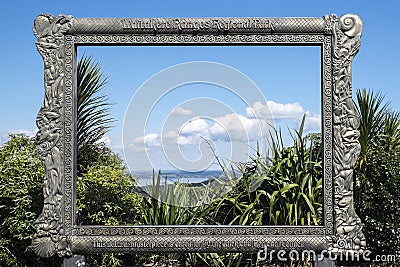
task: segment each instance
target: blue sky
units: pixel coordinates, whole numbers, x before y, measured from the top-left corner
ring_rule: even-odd
[[[246,156],[257,141],[264,140],[258,137],[260,130],[255,120],[247,109],[259,101],[258,110],[266,110],[266,103],[277,106],[273,113],[276,123],[279,116],[290,117],[278,120],[286,127],[287,122],[292,127],[297,128],[303,112],[309,112],[309,118],[306,125],[310,131],[319,131],[319,124],[314,121],[320,119],[320,47],[255,47],[243,46],[238,47],[84,47],[78,50],[78,55],[83,54],[90,55],[101,63],[105,74],[110,78],[106,91],[111,102],[118,103],[112,106],[113,116],[118,119],[113,131],[107,136],[110,140],[110,146],[117,151],[121,149],[121,133],[124,128],[124,147],[128,162],[142,168],[151,166],[140,160],[146,158],[146,153],[163,168],[169,167],[161,155],[169,152],[168,144],[182,143],[180,152],[192,160],[205,156],[206,152],[202,155],[198,148],[202,136],[215,142],[217,154],[224,158],[234,160],[231,156],[232,149],[230,139],[241,140],[246,134],[250,136],[248,146],[241,148],[241,155]],[[209,131],[209,128],[216,130],[215,121],[222,123],[226,133]],[[161,141],[162,135],[171,136],[177,135],[182,130],[181,140],[172,139]],[[214,67],[212,62],[223,64],[224,68],[210,71],[210,77],[204,74]],[[185,62],[194,62],[193,73],[185,68]],[[231,68],[245,76],[242,80],[237,78]],[[243,116],[241,121],[237,120],[228,114],[236,114]],[[144,90],[143,96],[138,96],[137,90]],[[216,72],[220,73],[220,78],[212,76]],[[191,82],[199,81],[201,72],[204,82]],[[193,74],[192,78],[182,81],[185,77]],[[165,84],[169,84],[173,89],[169,91]],[[145,103],[151,105],[147,112]],[[226,79],[235,80],[228,84]],[[172,154],[180,154],[177,150]],[[277,108],[285,109],[278,112]],[[178,162],[185,162],[182,158]],[[190,84],[179,85],[185,82]],[[131,108],[127,111],[128,104]],[[174,71],[174,67],[180,70]]]
[[[364,29],[361,48],[353,63],[353,88],[369,88],[384,93],[395,110],[400,110],[399,69],[397,65],[400,60],[400,53],[394,50],[400,38],[397,33],[400,26],[397,17],[398,6],[397,2],[336,0],[304,1],[212,1],[208,0],[195,2],[183,1],[46,1],[10,1],[4,2],[0,11],[0,18],[4,31],[2,35],[0,74],[2,78],[0,105],[0,141],[4,143],[8,132],[22,132],[33,133],[36,129],[35,118],[43,100],[43,61],[36,50],[32,27],[35,17],[42,13],[73,15],[75,17],[279,17],[321,17],[326,14],[337,14],[354,13],[360,16],[364,24]],[[313,116],[319,116],[319,102],[309,95],[318,94],[319,83],[314,74],[319,75],[318,67],[315,63],[319,52],[317,48],[309,48],[298,51],[302,48],[275,48],[257,47],[250,49],[246,47],[214,47],[158,48],[154,47],[138,49],[126,48],[87,48],[84,53],[92,55],[104,66],[104,71],[109,77],[110,83],[106,89],[111,101],[117,103],[112,108],[113,114],[118,120],[114,131],[108,136],[117,150],[121,135],[124,115],[132,95],[147,79],[164,69],[180,63],[199,60],[216,62],[230,66],[248,76],[260,89],[268,101],[276,102],[276,108],[291,104],[291,108],[308,112]],[[185,108],[190,111],[183,103],[186,99],[210,97],[222,101],[236,108],[232,112],[246,116],[246,106],[241,105],[239,101],[216,86],[209,85],[193,84],[176,89],[162,99],[149,118],[149,124],[141,136],[156,145],[161,135],[158,128],[167,117],[161,118],[156,114],[166,114],[181,106],[180,112],[185,114]],[[179,128],[189,136],[188,130],[205,122],[199,118],[191,121],[185,120],[187,128]],[[290,77],[279,77],[287,66],[291,66]],[[210,127],[216,122],[205,120]],[[158,159],[157,152],[155,148],[153,158]],[[269,67],[267,72],[259,66]],[[212,118],[224,117],[220,114]],[[138,132],[137,140],[142,140]],[[221,153],[228,150],[222,147]],[[159,134],[158,138],[150,134]],[[189,158],[197,155],[191,154]]]

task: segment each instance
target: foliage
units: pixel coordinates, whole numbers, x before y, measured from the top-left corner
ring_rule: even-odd
[[[56,257],[48,259],[39,259],[34,253],[30,247],[32,237],[34,233],[34,222],[41,212],[43,203],[43,197],[42,186],[44,174],[42,164],[37,154],[36,144],[32,139],[22,135],[11,135],[9,141],[0,148],[0,256],[0,266],[60,266],[62,260]]]
[[[86,172],[77,177],[77,223],[83,225],[133,225],[142,224],[142,210],[139,208],[144,204],[141,195],[135,193],[136,183],[135,179],[129,174],[126,167],[120,157],[114,152],[102,144],[95,144],[90,146],[90,153],[92,162],[92,166],[88,167]],[[132,256],[112,253],[106,253],[97,255],[88,255],[85,262],[90,266],[121,266],[122,263],[131,261]]]
[[[191,191],[189,185],[184,183],[178,182],[172,185],[167,183],[167,176],[163,177],[160,170],[156,175],[153,170],[152,180],[152,184],[144,187],[142,193],[146,195],[140,208],[141,208],[143,217],[142,220],[145,225],[187,225],[204,224],[207,216],[208,208],[207,204],[204,206],[200,205],[203,200],[200,196],[190,194]],[[160,265],[165,264],[168,266],[174,266],[180,262],[184,262],[187,260],[188,254],[177,253],[155,254],[150,253],[144,256],[141,261]],[[193,202],[195,206],[189,206],[185,205],[193,197],[195,198]]]
[[[103,135],[97,134],[97,141],[83,141],[78,150],[78,161],[80,165],[77,180],[77,201],[78,223],[86,225],[125,225],[140,224],[163,225],[217,224],[234,225],[320,225],[322,218],[322,167],[321,136],[317,134],[303,136],[304,117],[301,128],[292,135],[293,143],[290,147],[284,147],[280,131],[274,131],[271,135],[271,155],[261,155],[258,149],[250,162],[236,164],[238,171],[229,171],[223,166],[229,181],[240,181],[232,191],[206,205],[181,206],[180,202],[194,195],[188,195],[187,185],[180,183],[171,191],[166,183],[162,184],[162,173],[153,174],[153,186],[149,188],[151,197],[139,195],[135,180],[131,177],[119,156],[99,141],[106,131],[111,119],[104,124]],[[397,195],[397,189],[400,185],[400,113],[391,111],[383,96],[364,90],[357,90],[357,106],[360,119],[360,133],[361,155],[355,167],[355,202],[358,213],[362,219],[369,249],[376,253],[393,254],[400,250],[400,230],[398,226],[400,219],[400,200]],[[37,155],[35,142],[29,137],[14,135],[0,150],[0,266],[58,266],[62,263],[60,258],[38,259],[30,248],[31,239],[34,232],[33,223],[41,211],[43,203],[42,182],[44,175],[42,165]],[[255,254],[233,253],[206,253],[127,255],[109,253],[100,255],[89,255],[86,262],[91,266],[132,266],[149,261],[155,264],[162,264],[194,266],[253,266],[257,264]],[[204,196],[196,195],[199,205]],[[94,125],[94,132],[101,133]]]
[[[116,225],[139,224],[143,215],[139,207],[142,207],[142,197],[134,192],[136,185],[136,181],[128,172],[123,162],[117,154],[101,144],[92,145],[92,149],[98,149],[98,157],[93,159],[95,163],[88,171],[77,178],[77,202],[78,224],[89,225]]]
[[[323,201],[322,188],[323,173],[322,172],[322,159],[321,136],[317,134],[308,135],[302,138],[305,116],[299,130],[295,132],[295,136],[293,136],[293,146],[285,148],[280,134],[276,133],[272,143],[272,159],[271,166],[267,173],[267,177],[262,185],[268,193],[269,203],[269,223],[277,224],[296,225],[320,225],[322,217],[322,205]],[[262,174],[260,171],[260,163],[257,166],[258,175]],[[274,191],[271,192],[274,187]]]
[[[394,255],[400,251],[400,230],[399,226],[400,216],[400,199],[398,195],[398,189],[400,186],[400,150],[391,148],[391,144],[382,139],[381,142],[376,142],[369,147],[365,165],[365,173],[356,172],[361,181],[358,187],[361,201],[358,206],[360,216],[364,224],[364,233],[367,239],[367,245],[370,250],[375,253],[381,253]]]
[[[304,117],[300,127],[292,137],[293,145],[285,148],[280,132],[274,131],[271,135],[272,157],[260,155],[258,148],[255,156],[247,163],[238,163],[237,166],[241,174],[240,182],[231,192],[212,202],[207,209],[212,218],[207,224],[250,225],[317,225],[321,223],[323,198],[322,193],[322,157],[321,134],[311,134],[303,137]],[[234,253],[219,254],[215,253],[191,253],[185,263],[209,266],[253,266],[257,263],[256,254]],[[235,175],[236,171],[230,174]],[[225,173],[229,174],[225,168]]]
[[[389,103],[384,101],[384,97],[380,94],[376,94],[371,91],[362,89],[357,91],[357,101],[358,113],[360,120],[360,133],[361,155],[355,167],[355,205],[358,213],[364,223],[364,233],[366,237],[368,249],[375,253],[381,253],[394,254],[400,250],[400,230],[398,226],[400,219],[400,201],[397,191],[400,185],[400,117],[399,112],[394,112],[390,110]]]
[[[128,209],[128,203],[133,207],[137,207],[136,203],[142,199],[134,193],[128,193],[121,199],[114,197],[124,191],[130,190],[135,184],[132,178],[127,175],[120,159],[107,148],[98,144],[111,126],[113,119],[109,117],[109,111],[106,96],[100,94],[107,80],[100,70],[100,65],[96,63],[89,57],[82,57],[78,64],[77,76],[78,84],[77,104],[78,168],[78,191],[86,189],[91,193],[103,188],[103,194],[116,199],[100,198],[105,202],[98,202],[103,206],[98,206],[88,198],[100,195],[79,194],[78,207],[81,214],[88,214],[87,220],[91,222],[115,224],[120,223],[127,217],[131,221],[137,221],[139,217],[135,208]],[[3,222],[1,228],[1,260],[7,265],[33,265],[48,261],[47,266],[56,264],[49,264],[50,261],[43,259],[39,262],[29,247],[34,229],[33,222],[38,217],[43,205],[42,185],[44,173],[42,165],[37,155],[35,142],[25,137],[14,137],[1,149],[2,153],[1,168],[1,218]],[[116,261],[114,257],[103,257],[102,262],[111,261]],[[60,263],[60,258],[55,260]],[[115,204],[113,200],[119,200]]]
[[[101,71],[101,66],[90,57],[84,56],[78,61],[77,72],[77,81],[78,85],[77,92],[77,127],[78,167],[78,174],[83,173],[88,167],[92,166],[92,156],[86,152],[93,152],[91,146],[99,142],[110,129],[114,120],[109,113],[109,104],[106,95],[100,93],[104,88],[107,82],[107,78]]]
[[[42,191],[44,174],[42,164],[37,155],[36,143],[32,139],[22,135],[13,135],[7,143],[0,148],[0,222],[0,266],[58,266],[62,265],[62,260],[56,256],[49,259],[39,258],[35,255],[30,246],[32,237],[34,233],[34,222],[41,212],[43,204],[43,195]],[[118,155],[102,145],[96,145],[93,149],[98,148],[98,158],[95,159],[96,165],[91,167],[87,173],[77,179],[77,196],[78,222],[82,224],[122,225],[131,224],[140,224],[142,216],[139,209],[143,197],[133,192],[136,186],[135,180],[126,173],[126,169]],[[122,263],[123,256],[112,254],[88,256],[87,261],[90,266],[117,266]],[[130,256],[124,261],[129,262],[135,257]]]
[[[384,128],[385,122],[385,117],[387,116],[389,109],[389,104],[384,102],[384,96],[379,93],[375,93],[371,91],[367,91],[366,89],[356,90],[357,103],[356,107],[360,121],[360,135],[359,140],[361,147],[361,153],[359,163],[360,167],[362,168],[367,156],[370,145],[381,135]]]
[[[141,198],[133,193],[135,181],[127,174],[120,158],[100,142],[109,130],[114,119],[110,117],[107,96],[100,93],[107,83],[107,77],[102,73],[100,64],[95,62],[91,57],[84,56],[78,61],[77,72],[77,156],[77,201],[78,223],[83,224],[112,225],[127,224],[128,221],[137,222],[139,215],[136,204],[140,203]],[[86,259],[91,266],[118,266],[123,262],[117,255],[110,253],[101,255],[90,256]]]
[[[160,170],[157,175],[153,172],[152,178],[153,180],[153,184],[143,188],[148,196],[144,198],[142,207],[141,205],[144,224],[151,225],[180,225],[205,224],[203,219],[206,215],[204,212],[204,206],[196,205],[201,202],[202,198],[198,197],[195,202],[193,207],[185,205],[187,199],[193,197],[187,193],[191,191],[189,186],[183,183],[178,182],[173,185],[167,184],[167,178],[166,176],[162,185],[162,175]]]
[[[263,156],[257,151],[251,162],[237,165],[242,173],[241,182],[238,187],[218,201],[214,210],[216,221],[222,224],[257,225],[317,225],[321,222],[322,214],[322,161],[320,136],[314,135],[302,137],[303,132],[304,118],[303,122],[293,138],[293,145],[289,147],[284,147],[280,132],[276,131],[271,136],[272,157]]]

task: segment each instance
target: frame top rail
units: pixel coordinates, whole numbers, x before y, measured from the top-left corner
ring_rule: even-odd
[[[175,34],[179,33],[204,34],[283,34],[291,33],[306,34],[326,34],[330,33],[329,26],[329,22],[326,17],[321,18],[78,18],[74,19],[73,24],[68,33],[73,34],[147,34],[152,33]]]

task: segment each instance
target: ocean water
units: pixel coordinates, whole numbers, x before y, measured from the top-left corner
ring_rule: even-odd
[[[176,182],[187,183],[193,184],[198,183],[204,182],[214,178],[220,178],[224,176],[223,171],[217,170],[208,170],[197,172],[191,172],[176,170],[162,170],[161,173],[161,183],[163,184],[165,178],[168,184],[172,184]],[[152,177],[153,171],[135,171],[130,174],[137,179],[139,186],[150,185],[152,184]],[[155,172],[156,178],[159,172]]]

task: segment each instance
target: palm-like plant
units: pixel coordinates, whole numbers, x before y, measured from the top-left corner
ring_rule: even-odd
[[[368,151],[369,146],[383,133],[386,118],[389,111],[389,103],[384,102],[384,96],[379,93],[376,94],[372,91],[368,91],[364,88],[356,91],[356,95],[357,101],[356,106],[358,114],[360,121],[360,135],[359,140],[361,147],[361,153],[359,163],[360,168],[364,165]]]
[[[361,155],[355,168],[362,173],[365,173],[365,166],[370,149],[374,148],[378,146],[388,150],[392,149],[396,150],[400,150],[400,112],[391,110],[389,102],[385,101],[384,96],[379,93],[376,94],[372,91],[364,89],[358,89],[356,92],[356,102],[355,104],[360,122],[360,128],[359,126],[360,134],[359,140],[361,147]]]
[[[102,94],[101,93],[107,83],[107,78],[101,70],[101,66],[88,56],[84,56],[78,61],[77,74],[77,147],[78,153],[77,157],[78,165],[78,174],[85,170],[97,156],[97,152],[96,146],[110,129],[114,120],[110,115],[109,103],[106,95]]]
[[[400,150],[400,112],[392,112],[387,115],[385,119],[384,129],[384,135],[388,140],[388,142],[391,146],[391,148]]]
[[[400,245],[399,231],[398,224],[400,211],[399,206],[398,189],[400,182],[399,168],[400,156],[400,112],[395,112],[390,110],[389,103],[384,101],[384,97],[380,94],[374,94],[373,92],[364,90],[357,90],[357,100],[356,104],[360,121],[360,134],[361,154],[355,168],[354,176],[355,186],[356,184],[354,197],[357,211],[364,223],[364,232],[366,236],[368,245],[371,251],[389,254],[394,254],[399,251]]]

